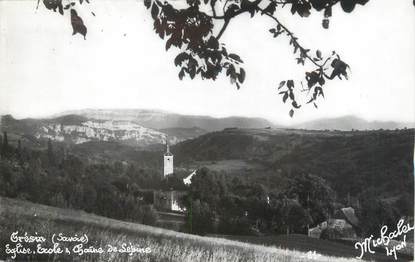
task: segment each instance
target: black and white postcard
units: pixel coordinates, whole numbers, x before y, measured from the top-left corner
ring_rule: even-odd
[[[20,0],[0,0],[0,261],[226,262],[325,261],[414,261],[415,33],[415,2],[411,0]]]

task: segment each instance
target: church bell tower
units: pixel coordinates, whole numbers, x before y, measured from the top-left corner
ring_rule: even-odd
[[[164,165],[163,176],[164,178],[174,173],[173,159],[173,155],[170,151],[168,142],[166,139],[166,151],[164,154]]]

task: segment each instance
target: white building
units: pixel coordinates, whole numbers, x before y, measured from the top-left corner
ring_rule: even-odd
[[[183,183],[186,185],[190,185],[191,184],[191,180],[194,175],[196,175],[196,171],[198,170],[194,170],[190,175],[183,179]]]

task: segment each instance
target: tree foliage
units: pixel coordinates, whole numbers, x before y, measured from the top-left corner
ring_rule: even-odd
[[[225,43],[220,41],[228,26],[235,17],[244,14],[249,14],[251,18],[258,16],[266,16],[274,22],[274,26],[268,30],[273,38],[285,36],[292,49],[297,63],[303,66],[307,63],[313,66],[312,70],[306,71],[302,81],[295,81],[291,79],[281,81],[276,88],[284,103],[290,103],[289,116],[293,116],[295,110],[300,108],[304,103],[314,105],[317,109],[317,101],[320,97],[324,98],[324,86],[328,80],[348,78],[348,72],[349,65],[341,59],[340,55],[334,51],[325,56],[319,49],[312,51],[301,44],[297,36],[285,25],[278,19],[278,13],[283,9],[289,9],[292,15],[306,18],[313,12],[324,12],[322,27],[328,29],[333,6],[340,5],[343,11],[349,13],[353,11],[357,5],[364,5],[370,0],[210,0],[187,0],[179,3],[155,0],[144,0],[144,4],[151,14],[155,32],[166,41],[165,47],[168,51],[172,46],[180,50],[174,60],[174,65],[179,68],[178,76],[181,80],[185,77],[216,80],[220,74],[225,74],[230,80],[239,89],[245,80],[246,73],[243,67],[243,61],[240,56],[227,50]],[[76,10],[85,0],[69,0],[64,5],[65,0],[42,0],[45,7],[50,10],[65,15],[67,10],[69,10],[74,35],[78,33],[86,37],[87,28]]]
[[[278,168],[282,171],[274,170],[272,165],[260,171],[256,170],[251,173],[232,173],[228,171],[217,172],[206,168],[199,168],[190,186],[184,188],[181,177],[179,172],[167,180],[161,181],[161,165],[149,165],[151,158],[158,159],[161,164],[162,152],[152,152],[148,157],[135,150],[136,161],[129,159],[127,164],[114,159],[114,155],[99,160],[92,156],[84,156],[72,147],[67,154],[59,150],[59,143],[45,140],[39,149],[28,148],[28,140],[21,143],[13,139],[14,135],[5,133],[0,148],[2,153],[7,144],[7,153],[0,160],[0,196],[23,199],[34,202],[65,208],[80,209],[104,216],[154,225],[157,220],[157,214],[149,205],[154,204],[153,190],[182,190],[188,193],[182,201],[188,211],[186,231],[198,234],[240,234],[245,235],[299,233],[306,233],[307,225],[313,227],[325,220],[339,208],[345,206],[353,206],[361,223],[362,232],[370,233],[379,232],[379,227],[384,224],[394,226],[399,218],[413,214],[413,175],[412,154],[404,154],[411,148],[397,146],[401,143],[413,147],[413,131],[406,131],[410,141],[406,142],[404,133],[398,133],[399,143],[386,134],[372,138],[383,145],[378,148],[367,148],[366,144],[373,144],[373,141],[360,138],[350,144],[366,150],[372,155],[362,154],[359,149],[353,149],[357,159],[366,159],[358,164],[362,169],[354,170],[362,179],[351,184],[349,176],[354,169],[352,160],[342,163],[347,156],[339,154],[334,143],[342,143],[341,152],[348,143],[337,138],[322,145],[315,142],[307,142],[308,155],[296,150],[294,157],[297,169],[287,166],[284,161],[279,161]],[[341,196],[347,193],[359,200],[358,204]],[[342,170],[339,174],[327,174],[326,168]],[[327,148],[331,148],[330,159],[317,152],[326,152]],[[386,152],[385,157],[380,159],[374,152]],[[369,177],[367,172],[373,172],[376,183]],[[374,186],[377,191],[370,190],[369,185]],[[350,190],[358,186],[356,193]],[[392,150],[385,145],[394,145]],[[269,152],[260,150],[262,155]],[[399,160],[403,162],[391,165]]]
[[[18,142],[16,149],[12,143],[7,145],[7,153],[0,158],[0,196],[22,199],[38,203],[65,208],[80,209],[97,214],[113,218],[134,221],[145,224],[154,225],[157,220],[157,215],[154,209],[150,207],[150,201],[146,201],[143,196],[145,194],[141,187],[147,185],[159,187],[160,176],[146,177],[150,172],[143,173],[136,166],[130,166],[121,170],[117,162],[113,163],[91,164],[75,155],[62,156],[54,150],[52,141],[48,139],[47,146],[44,150],[27,149]],[[0,148],[4,151],[4,141]],[[144,180],[148,183],[140,182]]]

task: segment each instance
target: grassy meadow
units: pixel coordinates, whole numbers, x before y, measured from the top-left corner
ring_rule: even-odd
[[[211,237],[204,237],[177,232],[149,226],[110,219],[79,211],[75,211],[36,204],[24,201],[6,198],[0,198],[0,259],[9,260],[10,256],[5,254],[5,246],[13,243],[9,240],[11,233],[18,231],[22,233],[26,232],[31,235],[36,233],[45,237],[49,246],[52,246],[51,239],[52,235],[60,233],[70,236],[87,234],[89,241],[84,247],[94,246],[96,248],[102,247],[105,251],[109,245],[120,247],[123,243],[150,249],[151,253],[135,253],[131,255],[127,253],[104,252],[100,254],[85,254],[81,256],[72,252],[73,243],[64,243],[63,248],[67,247],[71,250],[71,254],[53,254],[49,255],[37,254],[19,256],[14,260],[21,261],[161,261],[193,262],[198,261],[213,261],[234,262],[263,261],[267,262],[282,261],[360,261],[349,258],[341,258],[325,256],[319,254],[311,256],[304,252],[276,248]],[[25,243],[26,246],[35,248],[35,244]]]

